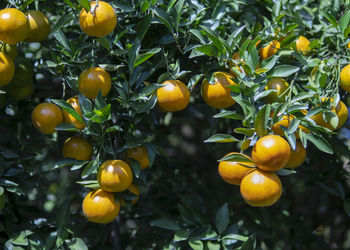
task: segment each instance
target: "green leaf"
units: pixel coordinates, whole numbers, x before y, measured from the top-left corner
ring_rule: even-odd
[[[89,163],[84,169],[85,170],[83,170],[81,175],[82,179],[84,179],[97,170],[98,166],[99,156],[97,156],[95,160],[90,162]]]
[[[290,65],[280,65],[275,67],[270,71],[269,71],[268,75],[271,77],[286,77],[295,73],[300,69],[299,67]]]
[[[148,10],[151,5],[148,1],[143,1],[141,4],[141,11],[144,13]]]
[[[238,120],[242,120],[244,117],[240,114],[234,111],[223,111],[225,112],[221,112],[213,116],[213,118],[224,118]]]
[[[88,0],[79,0],[79,4],[83,6],[83,7],[86,11],[87,12],[91,11],[90,10],[90,4]]]
[[[345,31],[349,24],[350,20],[350,11],[348,10],[340,19],[339,24],[341,31],[344,37],[345,37]]]
[[[216,215],[215,224],[216,227],[219,234],[222,234],[227,227],[229,223],[229,211],[227,203],[225,203],[218,211]]]
[[[173,241],[175,242],[179,242],[182,241],[187,240],[190,235],[191,234],[187,231],[183,229],[179,229],[181,230],[177,230],[175,233]]]
[[[338,26],[337,21],[333,15],[327,12],[322,11],[321,14],[335,27],[337,27]]]
[[[270,115],[271,111],[271,105],[269,104],[267,104],[260,109],[255,119],[254,124],[255,130],[258,136],[261,137],[262,137],[268,134],[267,125],[268,119]]]
[[[329,154],[333,154],[334,152],[331,146],[327,140],[320,136],[315,134],[310,133],[305,135],[305,137],[310,141],[320,150],[324,152]]]
[[[54,99],[52,99],[52,102],[59,106],[61,108],[65,111],[67,112],[79,121],[83,123],[85,122],[82,119],[82,118],[79,113],[77,113],[73,107],[68,103],[62,100]]]
[[[101,38],[97,38],[96,41],[97,41],[105,48],[109,51],[111,50],[111,44],[109,40],[105,37],[99,37]]]
[[[86,162],[87,161],[82,161],[74,159],[69,158],[65,158],[65,159],[60,160],[55,163],[52,169],[53,170],[59,168],[75,165],[78,166],[83,166]]]
[[[66,37],[63,32],[62,32],[59,30],[54,33],[53,34],[57,41],[65,48],[69,50],[70,50],[70,48],[67,41]]]
[[[60,131],[66,131],[79,132],[81,131],[74,126],[74,125],[66,123],[62,123],[58,125],[54,128],[57,130]]]
[[[155,227],[159,227],[165,229],[175,231],[180,229],[180,227],[178,223],[177,223],[173,220],[169,218],[163,217],[164,218],[159,218],[150,222],[150,225]]]
[[[206,242],[208,250],[220,250],[221,248],[220,243],[217,242],[207,241],[207,244]]]
[[[56,216],[57,228],[59,229],[63,229],[66,225],[68,221],[68,219],[70,215],[70,201],[68,197],[65,201],[60,204],[57,210]]]
[[[91,113],[93,110],[91,101],[82,94],[79,94],[78,101],[79,99],[79,104],[82,110],[83,115],[84,114],[87,113]]]
[[[153,49],[152,49],[145,53],[141,55],[138,55],[135,60],[134,64],[134,68],[141,64],[142,63],[146,61],[150,58],[156,54],[161,51],[161,48],[155,48]]]
[[[244,235],[232,234],[228,234],[224,236],[223,235],[222,240],[234,240],[243,241],[243,242],[247,241],[249,237],[243,236]]]
[[[51,29],[51,33],[54,33],[60,30],[61,30],[61,28],[69,22],[74,19],[74,16],[72,15],[62,15],[60,18]],[[74,5],[69,1],[71,0],[65,0],[66,3],[71,6],[71,8],[75,9]]]
[[[210,44],[204,44],[206,45],[201,45],[193,49],[195,50],[212,57],[217,57],[218,55],[218,51],[216,47],[214,45]]]
[[[253,235],[249,237],[247,241],[245,241],[245,243],[241,246],[240,250],[255,250],[256,248],[256,239],[255,235]]]
[[[159,8],[154,8],[153,11],[154,13],[164,25],[168,28],[171,33],[173,33],[173,29],[172,24],[170,17],[166,12]]]
[[[33,232],[29,230],[25,230],[20,232],[10,237],[9,242],[13,244],[13,245],[24,246],[28,246],[28,239],[27,237],[33,234]]]
[[[146,15],[142,18],[142,19],[136,26],[136,33],[139,40],[142,41],[149,28],[151,24],[152,19],[152,15],[150,14]],[[145,3],[146,1],[142,2]],[[147,9],[149,6],[148,4],[148,6]]]
[[[276,173],[278,175],[282,176],[286,176],[297,173],[295,170],[291,170],[283,168],[283,169],[278,170]]]
[[[262,61],[261,66],[260,64],[260,69],[265,69],[264,72],[267,72],[272,69],[275,65],[277,61],[277,59],[278,57],[274,55],[275,56],[272,56]]]
[[[200,240],[192,238],[190,238],[190,241],[189,239],[188,243],[193,250],[203,250],[204,248],[203,242]]]
[[[208,143],[210,143],[214,142],[218,143],[229,142],[235,142],[239,140],[234,137],[230,135],[226,134],[217,134],[212,136],[203,142]]]
[[[97,180],[86,180],[84,181],[79,181],[75,182],[77,183],[84,186],[85,187],[92,189],[96,189],[100,188],[99,184]]]
[[[129,57],[128,61],[128,65],[129,71],[133,71],[136,57],[138,56],[141,44],[141,41],[139,39],[135,39],[133,46],[129,49],[128,55]]]
[[[123,130],[120,126],[116,125],[113,126],[109,127],[108,127],[105,132],[107,133],[112,132],[122,132]]]
[[[81,238],[75,238],[77,237],[70,239],[68,239],[65,241],[69,249],[74,250],[88,250],[88,248],[85,243]]]
[[[181,14],[183,14],[182,11],[184,3],[184,0],[178,0],[175,6],[176,15],[175,24],[175,28],[177,31],[180,23],[181,18]]]
[[[228,155],[227,155],[218,160],[218,161],[222,162],[220,161],[233,161],[240,162],[253,163],[251,159],[241,154],[230,154]]]
[[[133,159],[129,159],[131,167],[132,167],[133,173],[137,179],[138,177],[139,179],[141,172],[141,167],[139,162]]]

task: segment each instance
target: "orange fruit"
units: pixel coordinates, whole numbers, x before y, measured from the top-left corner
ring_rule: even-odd
[[[80,92],[85,96],[90,99],[92,99],[96,98],[100,90],[101,90],[102,94],[102,96],[106,96],[109,92],[111,88],[111,77],[109,73],[103,69],[99,67],[93,67],[85,70],[79,75],[78,82],[78,87]]]
[[[312,50],[311,49],[309,46],[310,42],[307,38],[303,36],[299,36],[299,37],[296,41],[296,47],[297,51],[299,51],[303,53],[305,55]]]
[[[214,74],[215,80],[215,84],[211,84],[205,79],[203,80],[201,88],[201,93],[204,100],[208,105],[214,108],[220,109],[224,109],[229,107],[233,105],[235,103],[234,99],[230,96],[231,90],[227,87],[225,86],[230,85],[236,85],[236,83],[231,79],[233,76],[227,73],[223,72],[215,72]]]
[[[266,135],[268,136],[261,137],[256,143],[253,148],[252,154],[252,158],[256,166],[261,169],[265,171],[276,171],[283,168],[287,163],[289,159],[290,155],[290,147],[287,141],[280,136],[276,135]]]
[[[350,41],[347,45],[347,48],[350,48]]]
[[[132,183],[133,179],[133,174],[131,169],[129,165],[125,162],[121,160],[109,160],[100,165],[98,174],[97,179],[101,188],[106,191],[111,192],[120,192],[124,191],[129,188]]]
[[[250,162],[246,162],[242,161],[243,162],[237,161],[222,161],[219,163],[218,170],[219,174],[224,181],[230,184],[236,185],[240,185],[242,179],[247,173],[253,169],[253,168],[248,167],[244,166],[244,165],[248,165],[249,166],[254,167],[254,163]],[[240,153],[233,152],[226,155],[224,156],[233,155],[231,154],[243,155],[241,156],[248,158],[246,159],[250,159],[250,157]]]
[[[282,94],[288,89],[289,85],[287,81],[286,81],[282,78],[272,78],[268,80],[266,86],[265,85],[265,90],[276,90],[276,92],[273,92],[266,96],[265,100],[269,103],[275,102],[284,102],[285,100],[285,94]]]
[[[176,111],[180,111],[186,108],[189,103],[190,97],[190,93],[188,89],[184,83],[178,80],[168,80],[162,83],[163,87],[159,88],[156,93],[157,94],[158,104],[162,110],[173,112]]]
[[[138,162],[140,165],[141,169],[145,169],[149,167],[150,163],[148,155],[147,148],[143,146],[137,146],[139,147],[132,148],[127,150],[127,157],[134,160],[138,161]]]
[[[120,209],[120,202],[117,203],[114,197],[114,194],[105,191],[100,189],[89,192],[86,196],[83,201],[82,208],[84,216],[90,221],[96,223],[102,223],[104,224],[109,223],[116,219],[119,213]]]
[[[342,127],[345,123],[347,119],[348,115],[348,110],[345,104],[341,101],[340,100],[335,108],[333,104],[331,107],[331,111],[335,113],[338,117],[339,120],[338,125],[336,128],[333,128],[330,123],[330,122],[325,120],[322,113],[318,113],[309,118],[313,120],[314,120],[316,124],[320,126],[325,127],[333,131],[338,129]],[[325,101],[325,98],[322,98],[322,101]],[[331,102],[333,103],[332,99]]]
[[[281,127],[282,126],[284,126],[286,128],[288,128],[289,127],[292,120],[292,119],[296,118],[292,115],[284,115],[281,120],[272,125],[272,130],[275,135],[284,136],[284,133]],[[310,133],[309,129],[301,125],[299,125],[298,128],[299,128],[306,134]],[[298,130],[294,132],[294,135],[297,137],[295,138],[299,138],[299,135]]]
[[[13,61],[9,56],[2,52],[0,52],[0,87],[1,87],[7,84],[13,79],[15,71],[15,66]]]
[[[46,39],[50,33],[51,28],[49,20],[47,18],[42,12],[34,10],[30,10],[27,14],[27,17],[29,25],[29,32],[26,41],[31,42],[40,42]]]
[[[341,70],[340,77],[340,86],[344,91],[349,92],[350,92],[350,64],[348,64]]]
[[[25,40],[29,32],[29,26],[27,18],[24,13],[14,8],[8,8],[6,9],[0,10],[0,40],[8,44],[16,44]]]
[[[138,201],[140,194],[139,188],[135,184],[131,184],[127,190],[131,193],[137,196],[135,199],[131,200],[131,203],[134,204]],[[125,206],[126,204],[124,199],[122,198],[120,201],[121,206]]]
[[[111,5],[103,1],[99,1],[97,7],[95,8],[96,2],[93,0],[90,4],[91,11],[87,13],[85,9],[81,10],[79,18],[80,27],[83,32],[90,36],[97,37],[103,37],[113,32],[117,24],[117,17],[115,11]],[[91,13],[94,7],[96,12]]]
[[[273,40],[267,45],[259,50],[259,54],[262,59],[264,59],[268,58],[277,53],[278,49],[280,49],[280,45],[279,41],[275,40]]]
[[[32,121],[34,126],[42,133],[47,134],[51,134],[57,131],[54,128],[63,122],[63,116],[62,112],[60,108],[54,104],[50,103],[41,103],[35,107],[32,113]]]
[[[93,152],[93,148],[90,142],[87,140],[81,137],[77,136],[72,136],[74,137],[70,137],[64,142],[62,150],[62,154],[64,158],[70,158],[78,160],[87,161],[91,159]]]
[[[288,168],[294,168],[298,167],[305,161],[306,155],[306,149],[305,149],[300,141],[297,141],[295,150],[292,150],[291,148],[291,152],[289,160],[286,166]]]
[[[281,196],[282,192],[282,186],[281,182],[279,178],[275,173],[263,171],[259,169],[257,169],[250,172],[244,176],[241,182],[240,189],[241,194],[243,198],[249,205],[259,207],[263,207],[270,206],[274,204],[278,201]]]
[[[86,126],[86,125],[78,120],[66,111],[63,110],[64,122],[67,123],[71,124],[76,127],[76,128],[81,130],[85,128]],[[82,119],[83,120],[81,107],[80,106],[78,96],[76,96],[68,99],[66,102],[70,104],[73,108],[80,116]]]

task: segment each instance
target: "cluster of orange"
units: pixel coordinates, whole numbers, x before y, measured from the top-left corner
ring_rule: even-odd
[[[109,223],[119,214],[120,206],[127,204],[121,196],[117,203],[113,193],[127,190],[138,197],[131,200],[132,205],[138,200],[140,192],[138,186],[132,183],[133,179],[133,173],[128,163],[121,160],[109,160],[100,165],[97,180],[101,188],[90,192],[83,200],[83,213],[90,221],[98,223]],[[0,11],[0,39],[3,43],[2,50],[0,54],[0,87],[10,83],[15,74],[15,67],[11,55],[17,54],[17,46],[11,46],[23,41],[34,42],[40,42],[47,38],[50,32],[50,23],[44,14],[39,11],[29,11],[27,16],[17,9],[9,8]],[[32,123],[42,134],[51,134],[56,132],[56,127],[64,122],[72,125],[81,131],[86,127],[77,95],[65,101],[79,114],[80,119],[78,119],[65,110],[61,110],[56,104],[46,102],[41,103],[35,107],[32,113]],[[89,36],[100,37],[108,35],[115,29],[117,22],[117,17],[112,5],[99,0],[98,6],[94,0],[90,4],[90,13],[83,8],[79,17],[81,30]],[[89,99],[95,99],[100,91],[102,96],[106,96],[110,91],[112,83],[110,73],[99,67],[92,67],[85,70],[79,75],[78,82],[79,92]],[[93,146],[89,141],[80,136],[72,136],[65,141],[62,148],[62,154],[64,158],[70,158],[89,162],[93,155]],[[146,147],[139,146],[127,150],[125,155],[127,160],[133,159],[140,164],[141,169],[147,169],[150,164]]]
[[[33,68],[31,64],[28,60],[21,58],[16,59],[18,52],[17,44],[23,41],[30,42],[40,42],[46,39],[50,32],[50,24],[46,16],[42,12],[34,10],[29,10],[26,14],[14,8],[8,8],[0,11],[0,41],[2,42],[0,56],[0,87],[6,86],[6,95],[0,95],[0,106],[6,105],[5,104],[7,96],[15,100],[22,100],[32,95],[34,88],[34,82],[32,81],[33,73]]]

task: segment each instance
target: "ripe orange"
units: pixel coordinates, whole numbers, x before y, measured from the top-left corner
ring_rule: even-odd
[[[24,13],[14,8],[9,8],[1,10],[0,11],[0,40],[8,44],[16,44],[25,40],[28,34],[29,30],[29,26],[28,21]]]
[[[297,51],[299,51],[303,53],[305,55],[312,50],[311,49],[309,46],[310,42],[307,38],[303,36],[299,36],[299,37],[296,41],[296,47]]]
[[[93,152],[93,148],[90,142],[87,140],[81,137],[77,136],[72,136],[74,137],[70,137],[64,142],[62,150],[62,154],[64,158],[70,158],[78,160],[88,161],[91,159]]]
[[[40,42],[46,39],[50,33],[51,28],[49,20],[47,18],[42,12],[34,10],[30,10],[27,14],[27,17],[29,25],[29,32],[26,41],[31,42]]]
[[[287,163],[289,159],[290,155],[290,147],[287,141],[280,136],[276,135],[266,135],[268,136],[261,137],[256,143],[253,148],[252,155],[253,160],[256,166],[261,169],[265,171],[276,171],[284,167]]]
[[[109,92],[111,88],[111,78],[110,74],[106,71],[99,67],[93,67],[85,70],[81,73],[78,79],[78,83],[79,91],[85,96],[90,99],[92,99],[96,98],[100,90],[101,90],[102,94],[102,96],[106,96]]]
[[[94,13],[90,13],[95,8],[96,2],[92,1],[90,4],[91,9],[89,13],[84,9],[82,9],[79,18],[80,27],[83,32],[90,36],[97,37],[102,37],[107,35],[111,33],[115,28],[117,24],[117,17],[115,11],[111,5],[103,1],[99,1]]]
[[[282,126],[284,126],[286,128],[288,128],[289,127],[292,120],[292,119],[296,118],[292,115],[284,115],[281,120],[272,125],[272,130],[275,135],[284,136],[284,133],[281,127]],[[299,128],[306,134],[310,133],[309,129],[301,125],[299,125],[298,128]],[[299,134],[298,131],[295,131],[294,134],[297,137],[295,138],[299,138]]]
[[[127,150],[127,157],[131,159],[133,159],[139,162],[141,169],[145,169],[149,167],[150,163],[148,155],[147,148],[143,146],[137,146],[139,147],[132,148]]]
[[[262,59],[264,59],[268,58],[277,53],[278,49],[280,49],[280,44],[277,40],[273,40],[267,45],[259,50],[259,54]]]
[[[350,64],[348,64],[341,70],[340,77],[340,86],[344,91],[349,92],[350,92]]]
[[[350,41],[347,45],[347,48],[350,48]]]
[[[214,108],[220,109],[224,109],[229,107],[233,105],[235,102],[231,96],[231,94],[230,96],[231,90],[227,87],[225,86],[230,85],[236,85],[236,83],[231,79],[233,76],[227,73],[223,72],[215,72],[214,74],[215,80],[215,84],[211,84],[205,79],[203,80],[201,89],[201,93],[204,100],[208,105]]]
[[[18,54],[18,49],[17,45],[13,44],[15,45],[7,44],[3,44],[1,50],[1,52],[5,53],[7,55],[14,61],[16,58]]]
[[[117,203],[114,197],[114,194],[105,191],[100,189],[89,192],[86,196],[83,201],[82,208],[84,214],[87,219],[92,222],[97,223],[101,223],[105,224],[111,222],[118,216],[120,209],[120,202]]]
[[[254,163],[250,162],[230,161],[222,161],[219,163],[218,170],[219,174],[224,181],[230,184],[239,185],[240,185],[242,179],[247,173],[253,169],[249,167],[243,166],[246,165],[253,167],[254,167]],[[233,152],[226,155],[226,156],[234,154],[241,155],[246,158],[250,159],[250,157],[240,153]],[[242,164],[240,163],[244,164],[245,165],[240,165]]]
[[[34,126],[42,133],[47,134],[51,134],[57,131],[54,128],[63,122],[63,116],[62,112],[60,108],[54,104],[50,103],[41,103],[35,107],[32,113],[32,121]]]
[[[7,84],[13,79],[15,71],[15,66],[13,61],[10,57],[2,52],[0,52],[0,87],[1,87]]]
[[[300,141],[297,141],[296,144],[296,149],[294,150],[291,149],[291,152],[289,160],[286,166],[288,168],[294,168],[298,167],[305,161],[306,155],[306,149],[305,149]]]
[[[330,122],[325,120],[323,117],[323,113],[318,113],[309,118],[313,120],[314,120],[317,125],[325,127],[333,131],[338,129],[342,127],[345,123],[347,119],[348,115],[348,110],[345,104],[341,101],[340,100],[335,108],[333,104],[331,107],[331,111],[335,113],[338,117],[339,120],[338,125],[336,128],[333,128],[330,123]],[[326,101],[324,97],[322,101]],[[332,99],[331,102],[333,102]]]
[[[163,87],[159,88],[156,93],[157,94],[158,104],[163,110],[172,112],[176,111],[180,111],[186,108],[189,103],[190,97],[190,93],[185,84],[178,80],[168,80],[162,83]]]
[[[100,165],[98,174],[97,179],[101,188],[106,191],[111,192],[121,192],[129,188],[132,183],[133,179],[133,174],[131,169],[129,165],[125,162],[121,160],[109,160]]]
[[[240,187],[240,191],[243,198],[249,205],[259,207],[263,207],[270,206],[274,204],[278,201],[281,196],[282,192],[282,186],[281,182],[279,178],[276,174],[271,172],[266,172],[259,169],[247,173],[247,175],[243,177]]]
[[[284,102],[285,100],[285,94],[282,94],[288,89],[289,85],[287,81],[286,81],[282,78],[273,78],[268,80],[266,86],[265,85],[265,90],[276,90],[276,92],[273,92],[266,96],[265,100],[269,103],[275,102]]]
[[[86,125],[78,120],[70,114],[67,112],[63,110],[64,121],[67,123],[74,125],[76,128],[81,130],[85,128],[86,126]],[[68,99],[66,102],[69,103],[80,116],[83,120],[82,114],[82,111],[80,106],[78,96],[76,96]]]
[[[138,201],[140,194],[139,188],[135,184],[131,184],[128,189],[129,192],[137,196],[135,199],[131,200],[131,203],[134,204]],[[126,204],[124,199],[122,198],[120,201],[121,206],[125,206]]]

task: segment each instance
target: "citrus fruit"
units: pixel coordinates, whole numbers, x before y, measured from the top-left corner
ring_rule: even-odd
[[[310,46],[309,48],[310,42],[307,38],[303,36],[299,36],[299,37],[296,41],[296,47],[297,51],[299,51],[303,53],[305,56],[308,52],[312,51],[311,50]]]
[[[12,82],[11,83],[6,86],[8,86],[7,91],[7,95],[14,100],[18,101],[23,100],[29,97],[33,94],[34,90],[34,83],[32,80],[28,80],[24,85],[17,85]]]
[[[29,30],[29,26],[28,21],[24,13],[14,8],[9,8],[1,10],[0,11],[0,40],[8,44],[16,44],[25,40],[28,34]]]
[[[182,82],[178,80],[168,80],[162,83],[163,87],[159,88],[156,93],[157,94],[158,104],[164,111],[168,111],[172,112],[176,111],[180,111],[186,108],[189,103],[190,97],[190,93],[188,89],[183,82]]]
[[[333,100],[331,100],[332,104],[333,104],[330,109],[333,112],[337,115],[339,120],[336,128],[332,127],[331,123],[330,122],[325,120],[322,113],[321,112],[314,115],[309,118],[313,120],[314,120],[316,124],[320,126],[325,127],[333,131],[338,129],[342,127],[345,123],[347,119],[348,115],[348,110],[345,104],[341,101],[339,101],[336,107],[334,107]],[[322,98],[322,101],[326,101],[325,98]]]
[[[295,117],[292,115],[284,115],[281,120],[272,125],[272,130],[275,135],[284,136],[284,133],[281,126],[288,128],[289,127],[291,122]],[[309,129],[301,125],[299,125],[298,128],[299,128],[306,134],[310,133]],[[299,138],[299,135],[298,130],[294,132],[294,135],[297,137],[295,138]]]
[[[129,165],[125,162],[121,160],[109,160],[100,165],[98,174],[97,179],[101,188],[106,191],[111,192],[120,192],[124,191],[129,188],[132,183],[133,179],[133,174],[131,169]]]
[[[340,77],[340,86],[344,91],[349,92],[350,92],[350,64],[348,64],[341,70]]]
[[[268,80],[266,86],[265,85],[265,90],[277,90],[274,92],[272,92],[266,96],[265,100],[269,103],[275,102],[284,102],[285,100],[285,94],[282,94],[288,89],[289,85],[287,81],[286,81],[282,78],[273,78]]]
[[[46,39],[50,33],[51,28],[49,20],[47,18],[42,12],[34,10],[30,10],[27,14],[27,17],[29,25],[29,32],[26,41],[31,42],[40,42]]]
[[[243,198],[249,205],[259,207],[263,207],[270,206],[274,204],[278,201],[281,196],[282,192],[282,186],[281,182],[279,178],[275,173],[263,171],[259,169],[257,169],[250,172],[244,176],[241,182],[240,189],[241,194]]]
[[[13,79],[15,72],[15,66],[13,61],[9,56],[2,52],[0,52],[0,87],[1,87],[7,84]]]
[[[134,160],[138,161],[138,162],[140,165],[141,169],[145,169],[149,167],[150,163],[148,155],[147,148],[143,146],[137,146],[139,147],[132,148],[127,150],[127,157]]]
[[[63,122],[63,116],[62,112],[60,108],[54,104],[50,103],[41,103],[35,107],[32,113],[32,121],[34,126],[42,133],[47,134],[51,134],[57,131],[54,128]]]
[[[287,141],[280,136],[276,135],[266,135],[268,136],[261,137],[256,143],[253,148],[252,154],[252,158],[256,166],[261,169],[265,171],[276,171],[284,167],[287,163],[289,159],[290,155],[290,147]]]
[[[62,150],[62,154],[64,158],[70,158],[78,160],[88,161],[91,159],[93,152],[93,148],[90,142],[87,140],[81,137],[77,136],[72,136],[74,137],[70,137],[64,142]]]
[[[131,203],[134,204],[138,201],[140,194],[139,188],[134,184],[131,184],[127,190],[131,193],[137,196],[137,197],[131,200]],[[126,204],[124,199],[122,198],[120,201],[121,206],[125,206]]]
[[[7,55],[13,60],[15,60],[18,54],[18,50],[17,45],[13,44],[15,45],[7,44],[3,44],[1,50],[1,52],[5,53]]]
[[[294,168],[298,167],[305,161],[306,155],[306,149],[305,149],[300,141],[297,141],[295,150],[291,149],[291,152],[289,160],[286,166],[288,168]]]
[[[76,128],[81,130],[85,128],[86,126],[86,125],[78,120],[73,116],[66,111],[63,110],[64,122],[67,123],[71,124],[76,127]],[[82,119],[83,120],[81,107],[80,106],[78,96],[76,96],[68,99],[66,102],[70,104],[73,108],[80,116]]]
[[[245,174],[246,174],[253,169],[255,163],[236,160],[232,161],[222,161],[219,163],[218,170],[219,174],[224,181],[230,184],[239,185],[240,185],[241,181]],[[226,155],[224,156],[235,155],[240,155],[245,158],[251,160],[250,157],[240,153],[233,152]],[[244,165],[251,166],[252,168],[244,166]]]
[[[81,10],[79,18],[80,27],[83,32],[90,36],[97,37],[102,37],[107,35],[111,33],[115,28],[117,24],[117,17],[115,11],[111,5],[103,1],[99,1],[97,7],[95,7],[96,3],[95,1],[91,1],[90,6],[91,10],[88,12],[84,9]],[[94,8],[95,8],[95,12],[91,13]]]
[[[223,72],[215,72],[214,74],[215,80],[215,84],[211,84],[205,79],[203,80],[201,88],[201,93],[204,100],[208,105],[214,108],[220,109],[224,109],[229,107],[233,105],[235,102],[231,96],[231,94],[230,96],[231,90],[227,87],[225,86],[230,85],[236,85],[234,81],[231,79],[233,76],[227,73]]]
[[[350,48],[350,41],[347,45],[347,48]]]
[[[118,216],[120,209],[120,202],[117,203],[114,197],[114,194],[105,191],[100,189],[89,192],[86,196],[83,201],[82,208],[84,216],[90,221],[96,223],[101,223],[105,224],[111,222]]]
[[[102,96],[106,96],[109,92],[111,88],[111,77],[109,73],[103,69],[99,67],[93,67],[85,70],[79,75],[78,82],[79,91],[85,96],[90,99],[92,99],[96,98],[100,90],[101,90]]]
[[[262,59],[264,59],[268,58],[276,53],[277,53],[278,49],[280,48],[280,44],[277,40],[273,40],[267,45],[259,50],[259,54]]]

